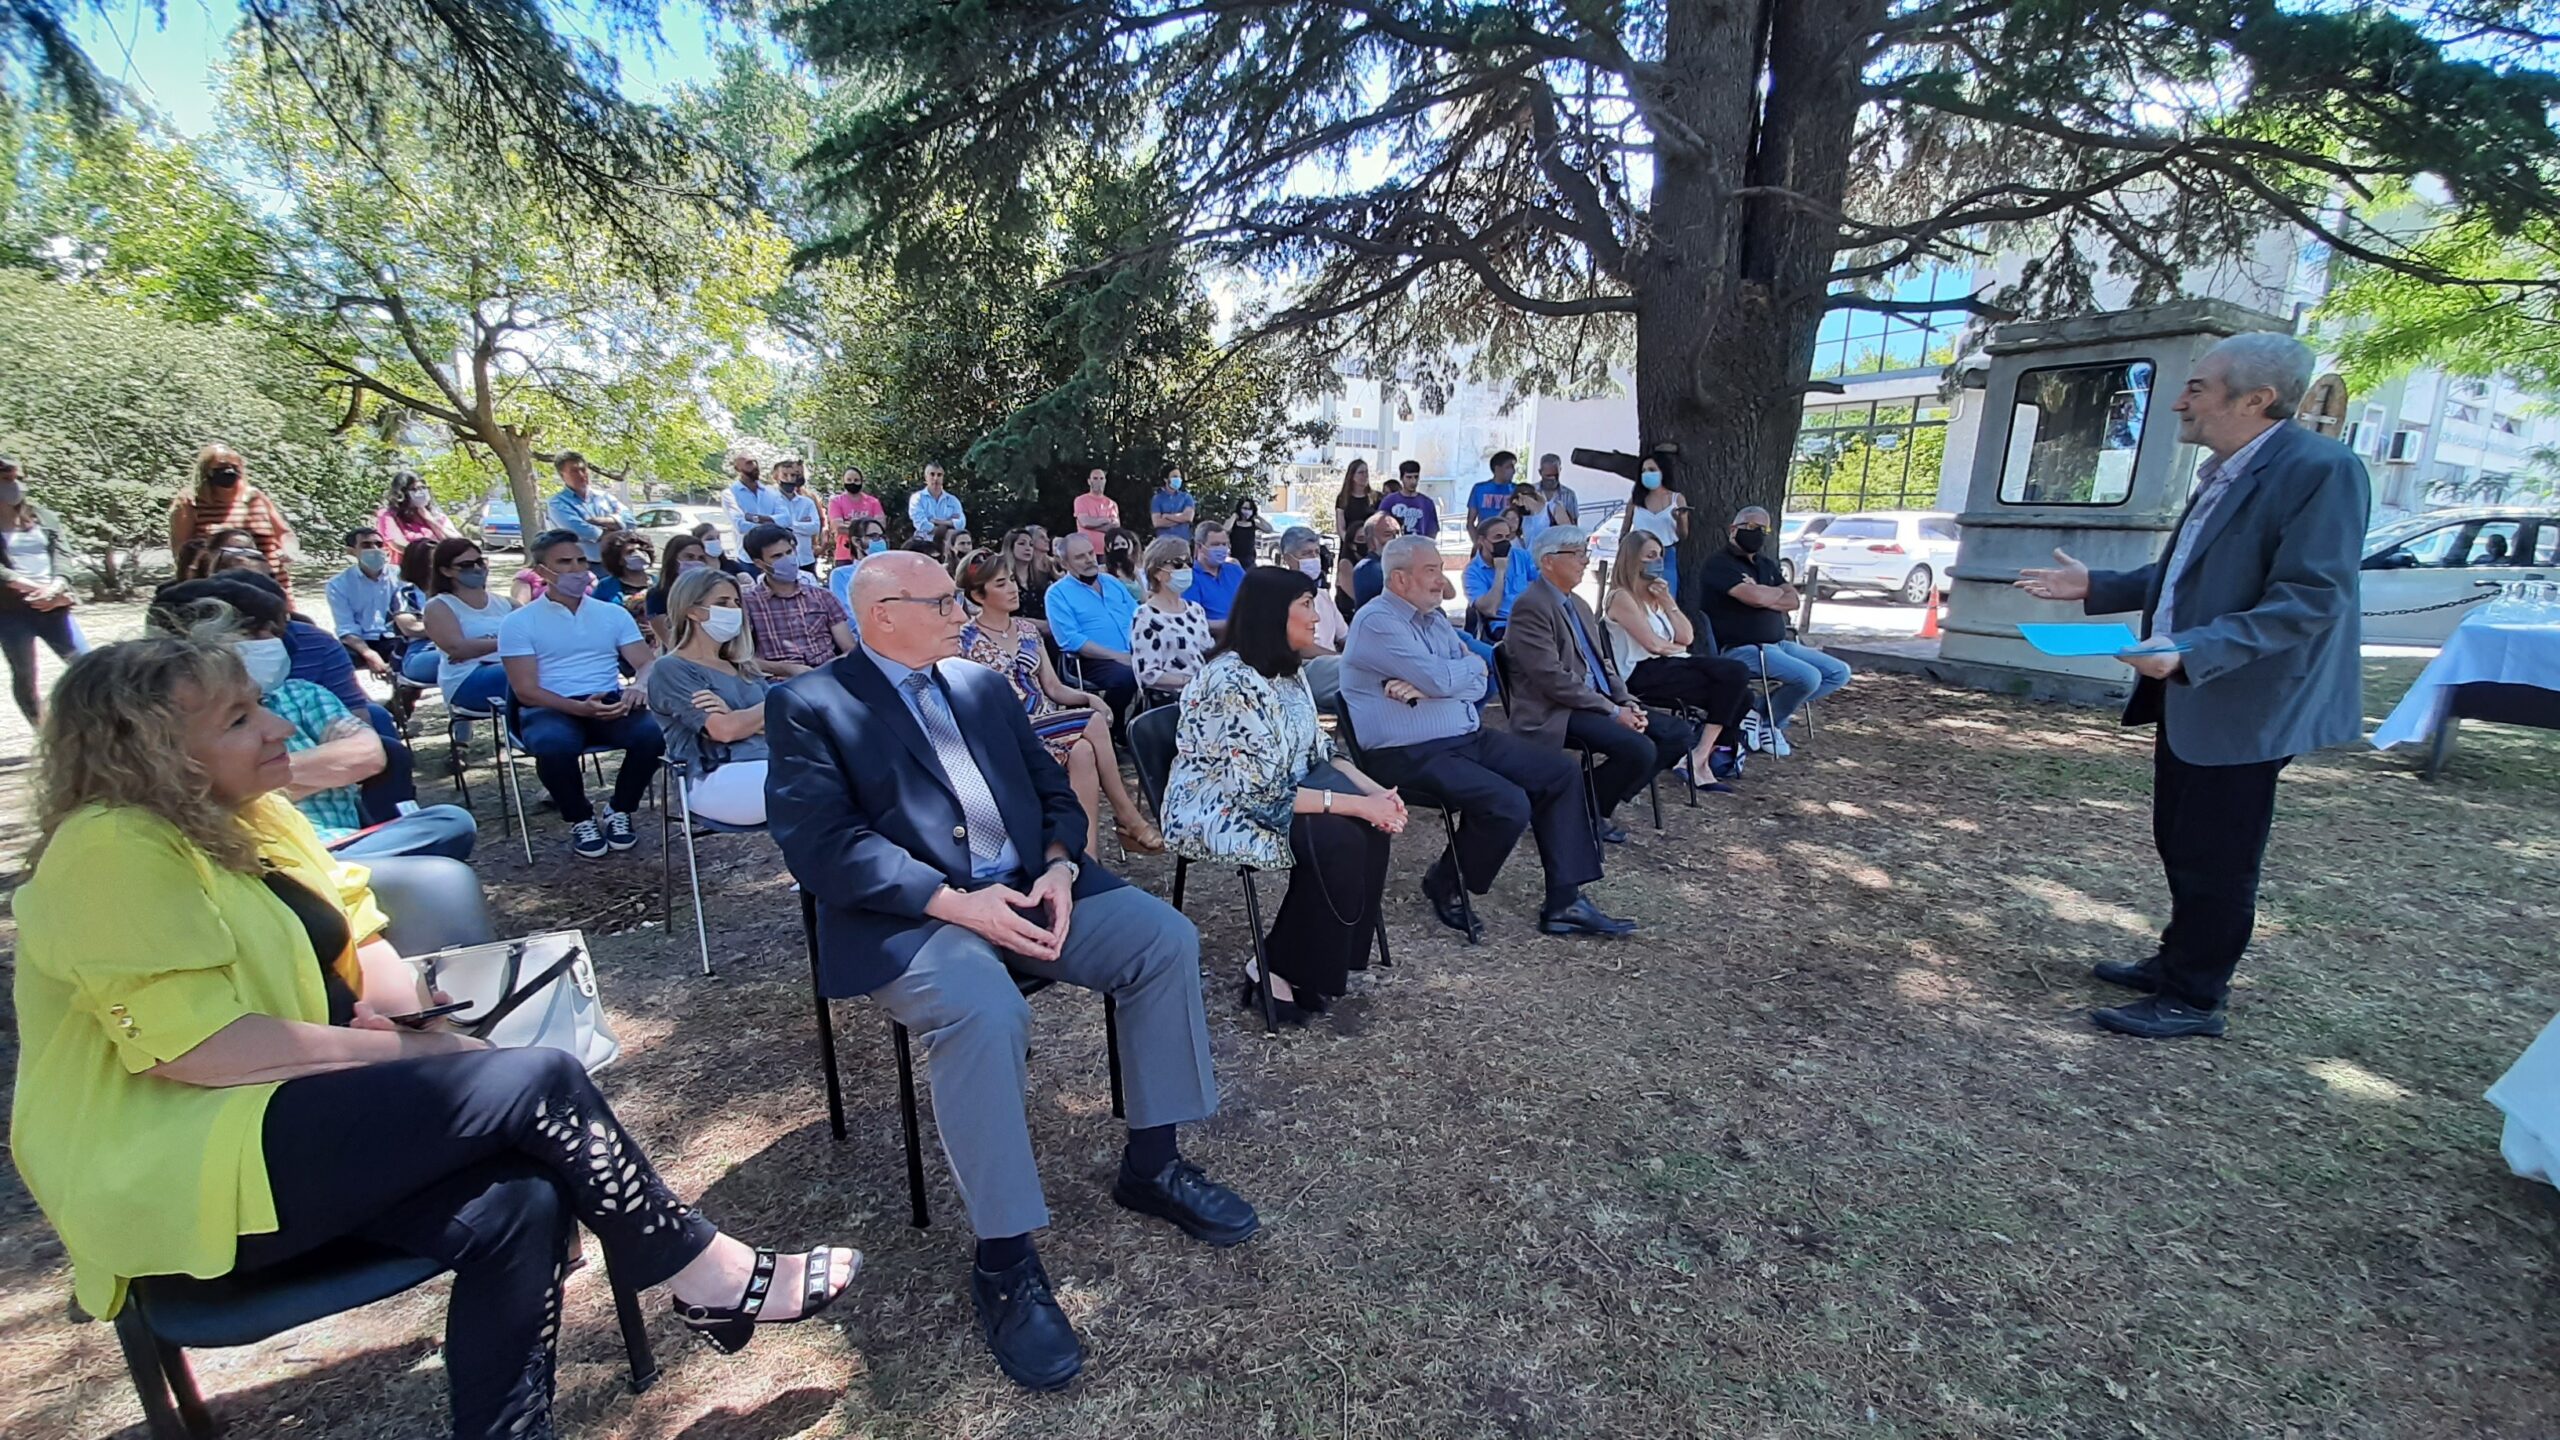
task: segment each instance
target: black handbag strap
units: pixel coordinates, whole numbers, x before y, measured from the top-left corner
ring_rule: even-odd
[[[583,947],[574,945],[521,988],[514,988],[513,984],[525,947],[519,944],[510,948],[508,960],[509,993],[487,1015],[469,1022],[468,1027],[474,1034],[486,1034],[538,993],[556,981],[583,957]]]

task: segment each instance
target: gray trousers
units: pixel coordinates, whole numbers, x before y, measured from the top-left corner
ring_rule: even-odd
[[[1041,1229],[1050,1221],[1031,1149],[1025,1102],[1030,1009],[992,945],[969,930],[944,923],[921,945],[907,971],[872,995],[892,1017],[912,1030],[924,1049],[935,1122],[976,1236],[1005,1238]],[[1153,895],[1131,885],[1075,904],[1062,954],[1053,965],[1026,962],[1025,971],[1106,993],[1116,1000],[1128,1125],[1134,1129],[1202,1120],[1216,1111],[1216,1096],[1200,983],[1198,934],[1189,920]]]

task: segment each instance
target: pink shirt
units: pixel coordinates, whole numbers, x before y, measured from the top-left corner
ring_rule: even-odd
[[[1120,524],[1117,503],[1107,495],[1087,492],[1074,497],[1072,510],[1080,530],[1115,528]]]
[[[840,491],[828,500],[828,514],[836,535],[835,557],[839,562],[851,560],[850,529],[852,521],[866,518],[881,521],[885,529],[885,512],[879,498],[866,492],[859,494],[847,494]]]
[[[375,516],[375,527],[395,556],[410,543],[420,540],[442,540],[453,533],[441,516],[431,515],[418,523],[403,523],[393,509],[385,507]]]

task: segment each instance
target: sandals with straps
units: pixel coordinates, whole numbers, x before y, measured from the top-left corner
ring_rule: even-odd
[[[727,1307],[688,1305],[676,1301],[672,1307],[681,1322],[724,1353],[735,1354],[750,1343],[759,1324],[793,1324],[821,1313],[851,1285],[861,1266],[861,1251],[853,1251],[852,1265],[844,1287],[831,1288],[834,1247],[818,1247],[804,1257],[804,1285],[800,1312],[783,1320],[761,1321],[761,1310],[770,1293],[778,1258],[776,1251],[757,1249],[753,1269],[739,1304]]]

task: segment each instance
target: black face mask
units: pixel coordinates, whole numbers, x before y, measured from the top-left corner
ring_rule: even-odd
[[[1488,548],[1488,554],[1489,558],[1498,560],[1508,558],[1512,548],[1512,542],[1508,540],[1493,542]]]
[[[1750,527],[1737,530],[1734,535],[1734,546],[1744,554],[1757,554],[1765,542],[1767,533],[1764,528]]]
[[[212,468],[206,475],[207,482],[211,487],[225,489],[235,486],[240,480],[241,472],[239,466],[226,464]]]

